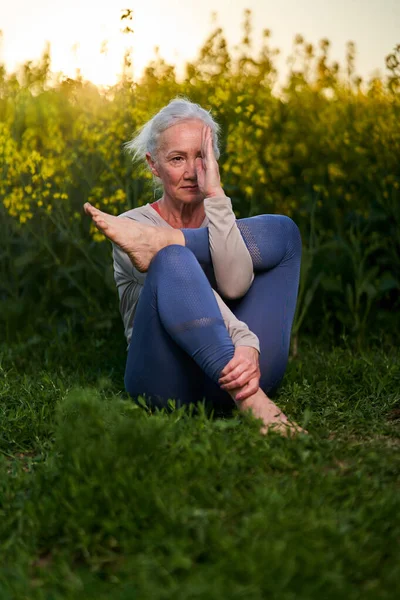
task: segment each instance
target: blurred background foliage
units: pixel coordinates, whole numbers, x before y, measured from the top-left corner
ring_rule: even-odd
[[[279,88],[275,59],[278,51],[271,47],[269,30],[264,30],[261,50],[253,51],[251,13],[245,12],[242,44],[230,53],[222,29],[213,30],[194,62],[187,64],[184,78],[176,77],[175,69],[157,54],[138,81],[131,80],[130,67],[135,53],[126,52],[122,76],[116,85],[103,91],[81,78],[51,78],[49,48],[38,63],[27,62],[19,73],[8,73],[0,65],[0,301],[0,334],[2,342],[28,341],[34,345],[55,330],[59,336],[117,329],[121,335],[117,296],[113,279],[110,244],[91,225],[81,208],[87,200],[113,215],[154,200],[151,177],[142,165],[133,165],[122,146],[145,121],[178,94],[186,97],[210,110],[222,127],[220,169],[225,193],[231,197],[237,218],[264,213],[289,214],[301,228],[304,249],[298,307],[294,328],[294,351],[302,333],[338,340],[343,335],[359,347],[375,336],[397,338],[400,320],[400,45],[386,58],[387,74],[364,83],[356,74],[354,44],[348,43],[345,65],[330,61],[328,40],[322,40],[315,48],[300,36],[295,37],[288,78]]]

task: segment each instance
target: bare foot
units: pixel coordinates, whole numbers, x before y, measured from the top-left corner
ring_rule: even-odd
[[[239,409],[244,411],[251,410],[254,416],[261,419],[264,424],[259,432],[266,434],[270,429],[286,436],[290,436],[299,433],[309,433],[295,423],[288,420],[286,416],[260,388],[255,394],[243,401],[235,401]],[[234,398],[235,393],[231,393],[232,397]]]
[[[119,246],[129,257],[136,268],[141,272],[147,272],[151,261],[157,252],[166,246],[173,244],[185,245],[183,233],[178,229],[170,229],[142,224],[137,222],[132,219],[123,217],[116,217],[103,212],[93,206],[89,203],[85,203],[84,208],[85,212],[92,218],[95,225],[106,237]]]

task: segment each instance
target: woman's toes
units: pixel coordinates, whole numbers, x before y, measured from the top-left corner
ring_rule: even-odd
[[[96,209],[88,202],[87,201],[84,205],[84,209],[87,215],[93,216],[95,213]]]
[[[92,219],[100,218],[104,219],[105,213],[104,213],[89,203],[85,203],[84,207],[86,214],[87,214],[92,217]]]
[[[96,226],[104,232],[106,232],[109,228],[109,223],[107,223],[101,216],[97,216],[97,215],[93,217],[93,220]]]

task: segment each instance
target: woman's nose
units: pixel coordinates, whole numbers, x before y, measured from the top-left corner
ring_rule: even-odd
[[[197,174],[196,170],[195,161],[188,160],[186,163],[185,177],[189,179],[195,179],[197,178]]]

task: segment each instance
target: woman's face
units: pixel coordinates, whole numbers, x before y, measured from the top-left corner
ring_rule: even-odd
[[[201,193],[197,184],[197,177],[195,163],[196,158],[201,157],[201,134],[204,124],[201,120],[192,119],[171,126],[160,135],[157,156],[153,159],[148,153],[146,156],[153,173],[161,179],[164,187],[164,196],[174,201],[187,204],[200,202],[204,200],[204,194]]]

